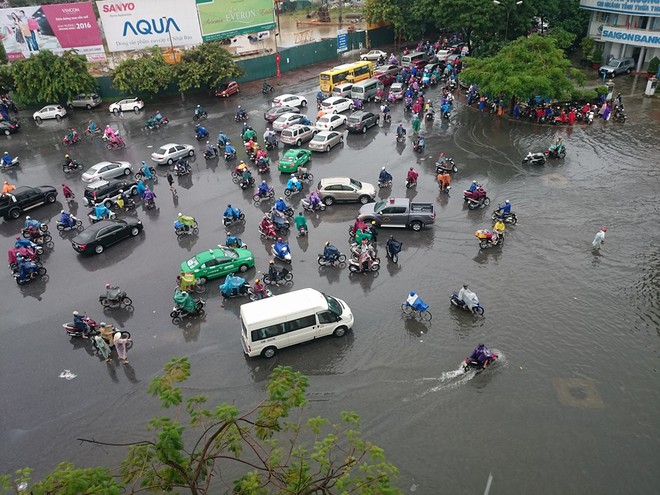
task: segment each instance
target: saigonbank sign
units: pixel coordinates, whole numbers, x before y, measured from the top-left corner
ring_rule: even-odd
[[[632,44],[638,46],[654,47],[656,48],[660,47],[660,35],[656,32],[641,30],[631,30],[623,28],[608,27],[603,26],[601,33],[601,41],[605,42],[610,41],[625,44]]]
[[[196,45],[202,42],[198,21],[195,15],[195,0],[136,0],[127,2],[121,1],[98,1],[97,5],[103,29],[110,52],[144,49],[153,46],[163,47]]]
[[[608,12],[613,12],[634,15],[660,15],[660,0],[580,0],[580,7],[587,9]]]
[[[204,41],[211,41],[242,34],[275,29],[273,0],[196,0],[202,34]]]

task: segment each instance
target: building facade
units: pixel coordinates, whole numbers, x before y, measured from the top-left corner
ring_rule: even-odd
[[[642,71],[647,67],[650,60],[656,56],[660,57],[660,0],[580,0],[581,8],[589,10],[591,14],[588,31],[588,35],[598,42],[603,50],[603,59],[629,57],[635,58],[636,64],[636,71]]]

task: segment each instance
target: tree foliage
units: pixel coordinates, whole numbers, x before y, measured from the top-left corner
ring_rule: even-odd
[[[16,85],[14,75],[14,71],[12,66],[8,64],[0,65],[0,91],[5,92],[13,91]]]
[[[67,463],[62,464],[44,480],[32,486],[34,495],[53,493],[60,495],[88,494],[103,495],[150,493],[188,493],[192,495],[207,495],[211,493],[231,493],[237,495],[314,495],[319,494],[400,495],[400,490],[391,484],[398,470],[386,460],[383,450],[362,438],[359,415],[351,412],[341,412],[341,421],[333,423],[322,417],[304,418],[308,378],[288,367],[279,366],[272,371],[263,400],[245,412],[227,403],[208,408],[206,396],[185,396],[180,386],[190,375],[190,364],[186,358],[175,358],[165,365],[163,374],[154,378],[147,391],[160,400],[162,408],[171,411],[149,421],[146,439],[128,444],[128,452],[115,477],[105,468],[77,469]],[[12,476],[0,477],[0,493],[8,492],[17,493],[20,483],[29,483],[31,472],[27,468]],[[118,445],[95,440],[79,439],[86,442],[107,446]]]
[[[573,33],[569,32],[559,26],[550,30],[547,35],[549,37],[555,41],[557,47],[567,52],[573,45],[577,37],[577,35]]]
[[[43,50],[29,58],[12,63],[12,70],[14,78],[16,91],[20,100],[26,103],[48,103],[59,102],[64,103],[75,94],[96,91],[96,80],[88,73],[86,59],[72,51],[65,51],[60,57],[47,50]]]
[[[554,40],[543,36],[533,35],[528,38],[522,37],[504,46],[500,52],[494,56],[482,59],[466,58],[467,67],[461,72],[461,79],[468,84],[476,83],[482,93],[493,95],[502,94],[520,99],[539,95],[559,99],[570,94],[576,82],[582,85],[584,81],[584,75],[578,70],[573,68],[562,50],[556,47]]]
[[[214,88],[224,81],[238,77],[243,73],[242,69],[236,64],[227,50],[218,42],[204,43],[184,53],[180,62],[176,67],[179,88],[182,92],[191,89],[199,89],[203,87],[210,89]]]
[[[163,58],[159,48],[153,47],[148,54],[145,54],[136,59],[127,59],[120,62],[113,72],[112,79],[113,86],[125,94],[150,95],[154,95],[167,88],[172,81],[174,73],[172,67]]]
[[[424,2],[413,0],[367,0],[364,11],[365,17],[368,22],[374,23],[387,22],[391,24],[394,30],[396,37],[406,40],[413,40],[421,37],[425,30],[429,21],[426,15],[427,7]]]

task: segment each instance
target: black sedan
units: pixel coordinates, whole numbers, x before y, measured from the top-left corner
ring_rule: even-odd
[[[4,133],[5,135],[9,135],[18,132],[20,125],[18,121],[12,121],[2,120],[0,123],[0,133]]]
[[[103,220],[98,222],[88,227],[83,231],[72,239],[71,243],[73,248],[80,253],[86,254],[90,254],[94,253],[98,254],[102,253],[105,248],[132,236],[137,236],[143,229],[143,225],[141,221],[133,218],[125,218],[127,219]]]
[[[264,113],[264,117],[267,122],[272,122],[285,113],[300,113],[300,109],[296,107],[282,106],[271,107],[267,112]]]

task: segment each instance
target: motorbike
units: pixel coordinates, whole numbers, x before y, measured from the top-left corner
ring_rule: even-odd
[[[66,332],[69,337],[74,337],[93,336],[99,333],[99,324],[94,320],[87,316],[83,316],[83,320],[87,327],[89,332],[85,333],[81,330],[79,328],[75,327],[73,322],[69,322],[62,324],[62,326]]]
[[[361,99],[355,98],[353,100],[354,110],[363,110],[363,102]]]
[[[337,266],[346,262],[346,256],[340,252],[337,257],[332,260],[327,258],[322,254],[317,255],[317,261],[320,266]]]
[[[247,248],[247,244],[244,243],[239,237],[231,235],[229,232],[226,232],[227,237],[225,243],[226,247],[233,249],[240,248]]]
[[[514,225],[517,223],[517,218],[515,213],[511,212],[507,214],[506,214],[504,218],[502,219],[505,224],[509,224]],[[501,216],[501,209],[497,209],[492,212],[491,218],[493,221],[497,221]]]
[[[227,151],[225,148],[224,157],[225,161],[230,161],[236,158],[237,155],[235,150],[231,151]]]
[[[625,123],[627,116],[625,112],[624,111],[623,105],[619,106],[617,105],[614,110],[613,115],[615,121],[621,123]]]
[[[2,165],[2,167],[0,167],[3,171],[16,167],[20,166],[19,156],[15,156],[17,157],[13,157],[11,162],[10,163],[6,165]]]
[[[423,153],[425,149],[425,141],[423,141],[415,140],[413,143],[413,149],[414,151],[419,153]]]
[[[289,197],[293,195],[295,195],[301,193],[302,189],[302,183],[300,188],[289,189],[291,188],[286,188],[284,191],[285,196]]]
[[[314,179],[314,178],[313,174],[307,171],[306,170],[301,172],[301,168],[300,167],[296,173],[296,175],[297,179],[302,182],[312,183]]]
[[[225,227],[230,226],[237,223],[245,223],[245,214],[241,211],[238,217],[238,218],[226,216],[223,216],[223,224]]]
[[[38,277],[42,277],[46,275],[47,271],[45,267],[41,266],[40,263],[31,262],[31,265],[27,268],[26,278],[21,279],[18,269],[13,273],[13,275],[18,285],[22,285],[34,280]]]
[[[479,244],[481,249],[485,249],[503,244],[504,238],[504,234],[498,234],[492,230],[484,229],[480,229],[475,232],[475,236],[479,239]]]
[[[270,271],[264,274],[263,280],[266,285],[278,284],[281,282],[289,282],[293,281],[293,273],[292,273],[284,267],[280,268],[274,268],[275,276],[274,280],[271,276]]]
[[[485,369],[494,363],[498,358],[497,354],[492,353],[489,359],[484,362],[483,364],[474,359],[470,359],[470,357],[466,358],[463,364],[463,369],[465,373],[471,370],[481,371]]]
[[[253,292],[251,287],[244,278],[236,276],[228,275],[226,281],[219,286],[220,292],[224,299],[236,298],[246,296],[250,296]]]
[[[464,191],[464,200],[467,204],[469,209],[473,210],[479,208],[483,206],[489,206],[490,200],[487,196],[485,191],[480,185],[472,194],[467,190]]]
[[[58,220],[56,223],[57,230],[61,232],[68,231],[74,229],[78,231],[79,232],[83,231],[84,228],[82,224],[82,221],[71,215],[71,219],[75,222],[73,226],[66,225],[61,222]]]
[[[268,159],[263,159],[258,161],[258,174],[265,174],[270,172],[270,160]]]
[[[160,121],[159,121],[155,119],[151,119],[147,120],[144,127],[147,129],[152,130],[157,129],[170,123],[168,118],[164,116]]]
[[[371,266],[369,266],[369,262],[365,261],[361,263],[357,260],[351,259],[350,258],[348,268],[351,273],[362,273],[375,272],[379,271],[380,265],[380,260],[377,258],[373,258],[371,262]]]
[[[108,141],[105,147],[109,150],[116,150],[125,148],[125,142],[121,139],[117,140],[119,141]]]
[[[392,181],[391,179],[387,180],[380,180],[379,178],[378,183],[378,187],[381,188],[391,188],[392,186]]]
[[[208,118],[208,114],[206,111],[202,111],[204,112],[194,113],[193,117],[193,121],[198,121],[205,120]]]
[[[433,121],[435,116],[434,117],[434,112],[430,112],[430,111],[425,113],[425,120],[429,121]]]
[[[523,164],[540,165],[544,165],[546,162],[546,158],[545,153],[541,152],[529,152],[526,156],[522,161]]]
[[[255,301],[267,298],[272,297],[272,293],[269,288],[264,288],[263,293],[258,293],[254,292],[254,289],[252,289],[250,295],[249,293],[249,297],[251,301]]]
[[[206,130],[202,132],[196,132],[195,137],[197,141],[200,141],[204,139],[208,138],[209,134]]]
[[[265,214],[270,220],[278,236],[288,236],[290,228],[290,223],[286,220],[282,219],[281,217],[274,221],[273,214]]]
[[[436,168],[436,174],[443,173],[441,172],[457,173],[458,171],[453,158],[447,157],[443,157],[435,164]]]
[[[484,308],[478,302],[471,310],[468,306],[463,300],[458,298],[458,292],[453,292],[450,298],[450,303],[454,306],[465,311],[471,312],[475,314],[484,315]]]
[[[261,224],[258,226],[258,230],[260,234],[260,236],[266,239],[275,239],[277,238],[277,234],[273,226],[267,231],[265,231]]]
[[[397,134],[396,137],[396,143],[404,143],[406,138],[406,135],[404,134]]]
[[[591,125],[592,124],[595,117],[595,112],[592,110],[591,110],[584,116],[584,120],[587,125]]]
[[[267,94],[272,92],[274,88],[273,86],[266,82],[264,82],[262,86],[262,94]]]
[[[266,200],[270,200],[274,198],[274,188],[271,186],[268,193],[264,195],[260,195],[259,193],[255,193],[253,196],[253,202],[255,206],[259,206],[262,201]]]
[[[244,113],[239,115],[240,114],[235,115],[234,120],[235,118],[235,122],[239,122],[246,121],[250,118],[249,117],[247,113]]]
[[[407,98],[406,97],[404,104],[404,113],[411,112],[413,103],[411,99]]]
[[[276,250],[276,244],[273,244],[271,250],[272,255],[278,259],[286,263],[291,263],[292,259],[290,251],[288,244],[284,244],[281,250]]]
[[[204,151],[204,156],[206,160],[216,159],[219,155],[219,151],[217,147],[216,146],[212,146],[212,151],[210,152],[207,150]]]
[[[412,179],[407,177],[405,181],[405,184],[406,188],[411,188],[416,186],[417,184],[417,179],[412,180]]]
[[[132,300],[127,296],[126,292],[117,288],[110,288],[106,293],[99,296],[99,302],[103,307],[105,309],[117,308],[121,308],[132,307]]]
[[[40,257],[34,249],[28,248],[13,248],[8,251],[8,266],[12,273],[16,272],[18,270],[18,266],[17,255],[20,254],[24,257],[42,267]]]
[[[249,188],[254,186],[255,182],[254,177],[250,176],[248,180],[243,180],[242,177],[239,179],[233,179],[234,182],[239,184],[239,185],[242,190],[246,190]]]
[[[200,299],[195,301],[195,307],[193,311],[189,313],[182,309],[177,306],[174,306],[170,314],[173,323],[176,324],[180,322],[183,318],[196,316],[203,317],[205,313],[204,307],[206,303],[204,300]]]
[[[279,141],[276,139],[272,141],[266,141],[266,150],[269,151],[274,150],[272,149],[277,149],[279,145]]]
[[[325,211],[326,209],[326,205],[322,202],[317,203],[313,205],[312,205],[308,199],[303,199],[301,203],[304,210],[312,212],[317,211]]]
[[[184,160],[180,165],[178,164],[173,167],[173,171],[176,176],[184,176],[190,174],[192,170],[187,160]]]
[[[199,233],[198,223],[195,220],[192,226],[185,225],[177,220],[174,223],[174,229],[178,239],[182,238],[189,235],[194,236],[198,235]]]
[[[391,114],[388,112],[383,114],[383,123],[391,123]]]
[[[65,173],[69,173],[78,170],[83,170],[84,166],[83,164],[78,162],[74,159],[68,166],[65,162],[62,166],[62,171]]]
[[[393,260],[391,261],[398,264],[398,255],[400,252],[402,247],[402,243],[400,241],[396,241],[392,242],[388,241],[386,245],[386,254],[387,258]]]
[[[49,233],[49,229],[47,224],[45,223],[40,223],[38,230],[42,233],[46,234]],[[22,232],[22,236],[25,238],[29,238],[29,229],[23,227]]]
[[[109,216],[105,216],[97,217],[95,214],[95,210],[93,209],[88,213],[88,217],[89,219],[91,224],[93,224],[98,222],[102,220],[110,219],[113,220],[116,218],[116,214],[114,212],[110,212]]]
[[[564,145],[555,146],[557,145],[552,145],[545,151],[545,155],[549,158],[558,159],[564,159],[566,155],[566,151]]]
[[[144,178],[145,178],[145,176],[144,172],[140,169],[140,170],[134,173],[135,180],[140,180]],[[148,169],[151,174],[153,179],[157,181],[156,169],[153,167],[148,167]]]
[[[69,139],[68,135],[64,136],[63,140],[63,144],[67,146],[70,145],[77,144],[81,139],[78,134],[75,134],[72,139]]]
[[[144,201],[144,207],[148,210],[150,210],[156,208],[156,205],[154,200],[153,198]]]

